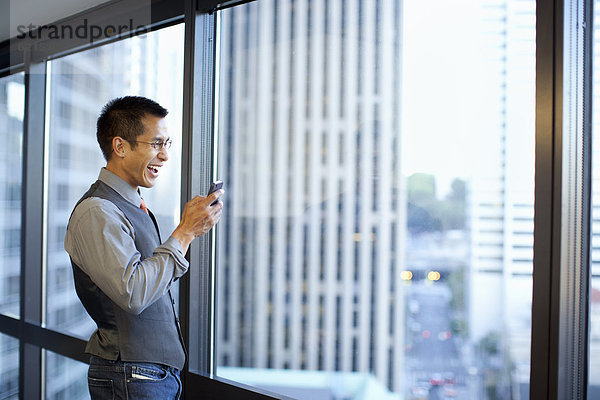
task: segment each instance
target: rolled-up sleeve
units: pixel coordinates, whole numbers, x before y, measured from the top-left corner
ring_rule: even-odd
[[[135,245],[133,227],[121,211],[110,201],[93,197],[81,202],[72,215],[65,238],[65,248],[71,258],[110,299],[123,309],[137,315],[164,295],[175,281],[187,272],[189,266],[179,241],[172,237],[156,248],[152,256],[143,260]]]

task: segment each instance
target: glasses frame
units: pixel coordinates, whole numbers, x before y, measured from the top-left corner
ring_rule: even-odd
[[[143,143],[148,144],[152,146],[154,150],[160,151],[162,149],[168,150],[171,148],[173,141],[169,138],[165,140],[156,141],[152,142],[140,141],[134,140],[128,142]]]

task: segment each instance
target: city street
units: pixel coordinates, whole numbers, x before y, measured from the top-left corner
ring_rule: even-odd
[[[477,385],[470,379],[463,355],[461,339],[452,334],[452,326],[453,312],[451,308],[451,291],[446,281],[418,281],[407,287],[407,313],[406,320],[407,334],[406,361],[407,359],[406,378],[408,393],[407,399],[470,399],[475,398]]]

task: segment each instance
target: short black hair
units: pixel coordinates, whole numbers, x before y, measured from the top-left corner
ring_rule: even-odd
[[[142,120],[145,116],[150,115],[163,118],[168,114],[168,111],[156,102],[147,98],[139,96],[126,96],[113,99],[104,106],[100,115],[97,121],[97,139],[104,157],[108,162],[112,153],[112,141],[114,137],[121,137],[131,143],[133,149],[137,146],[136,138],[144,133],[144,126]]]

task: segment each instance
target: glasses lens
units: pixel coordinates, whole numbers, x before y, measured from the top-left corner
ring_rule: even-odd
[[[168,149],[171,147],[172,141],[173,140],[169,139],[165,141],[158,141],[149,143],[155,150],[159,150],[163,148]]]

